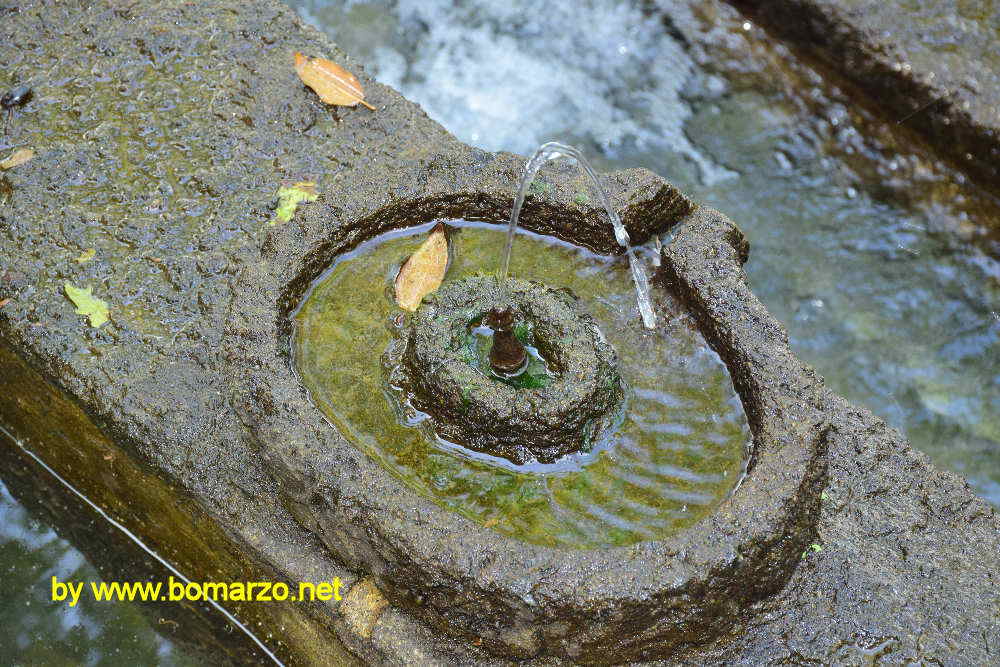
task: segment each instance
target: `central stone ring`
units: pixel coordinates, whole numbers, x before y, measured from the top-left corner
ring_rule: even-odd
[[[618,371],[616,353],[572,292],[518,279],[497,280],[491,277],[474,277],[447,283],[425,301],[404,328],[400,363],[390,365],[399,371],[397,377],[414,408],[430,416],[436,434],[443,439],[475,451],[504,458],[516,464],[552,463],[567,454],[590,451],[601,435],[619,422],[624,410],[626,387]],[[520,387],[493,375],[470,355],[470,337],[494,308],[509,308],[531,337],[529,343],[545,361],[549,382],[544,386],[530,388]]]

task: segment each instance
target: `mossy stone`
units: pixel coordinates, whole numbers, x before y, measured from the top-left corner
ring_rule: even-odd
[[[626,388],[618,372],[615,352],[572,292],[521,279],[472,278],[447,283],[415,313],[405,331],[401,363],[407,391],[416,408],[430,415],[439,437],[479,452],[507,459],[516,464],[551,463],[568,454],[585,450],[622,415]],[[552,381],[543,387],[524,389],[498,379],[469,361],[465,340],[492,307],[511,307],[517,323],[530,323],[537,349],[553,371]]]

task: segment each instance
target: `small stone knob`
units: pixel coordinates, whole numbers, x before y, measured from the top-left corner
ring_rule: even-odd
[[[523,368],[527,357],[527,353],[523,345],[513,333],[514,320],[513,311],[509,307],[502,310],[495,308],[488,313],[486,322],[494,331],[492,346],[489,354],[489,358],[492,369],[497,373],[504,376],[510,376],[515,374]]]

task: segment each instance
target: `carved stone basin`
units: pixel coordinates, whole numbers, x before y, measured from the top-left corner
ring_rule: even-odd
[[[503,222],[509,206],[508,185],[485,174],[476,185],[451,193],[424,192],[355,220],[337,220],[330,208],[314,207],[300,233],[271,234],[265,244],[264,263],[246,270],[239,280],[256,313],[254,329],[240,316],[231,321],[231,333],[254,342],[240,348],[253,372],[240,380],[249,389],[240,408],[264,458],[273,466],[290,511],[353,569],[370,574],[391,599],[444,632],[478,641],[495,653],[524,658],[544,651],[585,662],[669,656],[681,645],[724,632],[750,604],[783,586],[813,534],[825,466],[824,423],[807,399],[813,375],[796,376],[795,391],[787,379],[802,368],[789,354],[782,334],[744,284],[740,267],[748,248],[737,228],[716,212],[701,208],[689,216],[682,233],[667,247],[657,285],[679,298],[700,323],[701,333],[726,362],[750,420],[754,443],[745,479],[715,512],[677,536],[623,547],[585,550],[548,548],[506,537],[446,510],[417,493],[343,438],[312,403],[292,364],[288,319],[308,287],[337,255],[388,229],[451,216]],[[466,329],[487,305],[482,290],[468,284],[445,288],[413,322],[406,354],[415,369],[434,358],[445,363],[422,390],[424,396],[443,396],[435,409],[452,423],[462,424],[458,351],[445,353],[452,328]],[[692,207],[668,184],[641,170],[610,177],[633,240],[669,228]],[[615,241],[595,210],[556,200],[525,209],[525,227],[598,250],[614,249]],[[698,275],[716,271],[731,290],[713,293],[729,311],[713,316],[697,289]],[[498,406],[487,394],[474,394],[475,424]],[[586,320],[571,309],[559,316],[582,324]],[[616,389],[605,396],[612,413],[620,395]],[[524,285],[537,302],[545,290]],[[587,401],[592,388],[581,388],[578,400]],[[565,171],[555,184],[568,191]],[[553,428],[543,409],[538,423]],[[610,373],[612,356],[600,351]],[[567,310],[556,298],[548,308]]]

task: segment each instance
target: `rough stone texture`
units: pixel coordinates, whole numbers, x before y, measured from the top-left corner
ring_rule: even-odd
[[[820,385],[812,396],[825,422],[828,464],[815,545],[802,554],[802,563],[780,595],[764,600],[713,649],[690,653],[691,660],[747,664],[768,662],[868,664],[879,658],[889,663],[991,664],[997,662],[1000,629],[1000,521],[995,510],[973,494],[966,482],[952,473],[935,470],[926,456],[910,448],[900,434],[866,410],[856,408]],[[759,361],[781,359],[787,338],[781,326],[749,296],[744,276],[733,264],[729,242],[745,250],[741,236],[721,214],[703,209],[681,228],[665,251],[664,276],[698,316],[706,335],[732,370],[735,346]],[[812,373],[806,366],[789,375],[783,363],[775,375],[733,376],[740,392],[755,391],[753,383],[800,383]]]
[[[821,383],[790,354],[783,339],[771,344],[772,358],[753,358],[741,352],[750,341],[736,340],[730,369],[746,403],[755,440],[752,469],[739,488],[713,515],[677,537],[620,548],[583,551],[553,549],[517,542],[445,510],[411,490],[340,435],[311,402],[288,357],[290,310],[336,255],[383,231],[456,213],[499,224],[508,220],[510,199],[498,195],[514,181],[498,181],[496,168],[470,157],[444,164],[422,188],[417,181],[408,193],[408,207],[394,202],[380,211],[333,209],[326,203],[305,208],[298,224],[275,228],[263,239],[260,261],[245,266],[232,283],[244,301],[226,323],[228,371],[234,374],[234,406],[276,480],[288,507],[347,567],[371,575],[390,600],[442,632],[516,659],[545,653],[591,663],[666,656],[690,641],[705,642],[734,624],[747,606],[780,588],[812,538],[824,471],[825,426],[812,401]],[[578,245],[615,246],[611,228],[589,226],[584,213],[570,204],[572,188],[559,187],[561,200],[551,205],[567,223],[558,233]],[[676,201],[673,188],[663,181],[650,189],[648,172],[632,170],[609,180],[627,192],[647,192]],[[678,216],[637,217],[627,217],[637,228],[667,229]],[[756,336],[774,336],[780,329],[745,287],[741,292],[768,323]],[[537,229],[540,220],[529,216],[524,225]],[[724,238],[743,238],[732,225]],[[366,185],[380,175],[364,173]],[[382,162],[382,178],[392,163]]]
[[[400,370],[405,394],[414,398],[415,407],[433,416],[435,432],[449,441],[520,464],[536,460],[547,464],[566,454],[576,452],[602,434],[622,413],[625,388],[617,371],[616,353],[603,337],[592,318],[581,310],[576,297],[566,290],[517,279],[500,282],[492,278],[470,278],[445,284],[414,314],[405,334],[404,350],[395,364]],[[490,377],[469,362],[466,341],[472,328],[493,308],[511,308],[516,320],[530,327],[533,343],[554,370],[550,384],[539,389],[518,388]]]
[[[713,211],[696,212],[680,193],[649,172],[634,170],[608,175],[611,197],[636,243],[684,219],[666,252],[661,283],[681,296],[727,364],[749,414],[757,446],[749,477],[718,513],[673,541],[573,554],[517,544],[416,497],[344,440],[309,402],[290,365],[288,312],[333,256],[380,232],[445,216],[505,221],[522,159],[464,147],[398,94],[366,77],[362,68],[277,3],[33,3],[0,1],[0,88],[31,81],[36,98],[14,115],[8,144],[35,148],[35,159],[6,173],[14,192],[0,216],[0,336],[18,357],[66,397],[58,409],[41,409],[41,377],[26,383],[4,373],[1,417],[61,472],[196,579],[229,578],[233,564],[260,579],[293,581],[372,578],[389,603],[365,639],[334,605],[246,608],[265,631],[289,643],[279,652],[302,664],[338,664],[345,647],[366,662],[384,664],[489,664],[495,654],[605,663],[670,655],[671,662],[860,662],[871,657],[995,664],[1000,626],[1000,519],[958,477],[935,469],[882,422],[831,394],[814,372],[790,354],[783,329],[751,294],[741,269],[749,248],[735,225]],[[579,177],[570,168],[551,171],[552,198],[530,198],[523,215],[526,227],[610,253],[616,246],[598,209],[573,203]],[[325,108],[293,75],[291,52],[330,57],[358,74],[376,111]],[[291,223],[268,228],[274,192],[282,180],[316,179],[321,201],[301,207]],[[62,294],[63,281],[88,286],[111,305],[112,323],[91,330]],[[294,636],[281,630],[283,617],[296,619]],[[75,261],[87,247],[98,251],[90,262]]]
[[[990,0],[953,0],[926,2],[900,0],[728,0],[782,39],[788,40],[864,91],[870,103],[880,107],[888,117],[915,130],[937,150],[994,192],[1000,192],[1000,54],[997,31],[1000,20],[1000,7]]]

